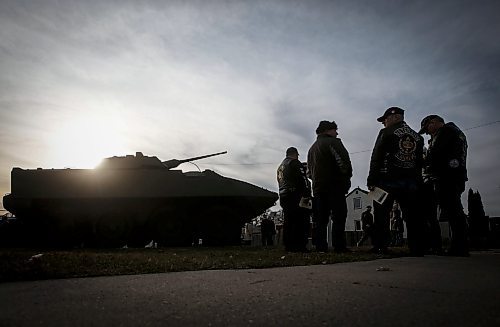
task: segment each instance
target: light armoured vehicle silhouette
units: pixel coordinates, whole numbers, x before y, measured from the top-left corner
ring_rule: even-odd
[[[142,246],[151,240],[166,246],[183,246],[202,241],[204,245],[222,245],[239,244],[242,226],[274,204],[278,198],[278,194],[246,182],[222,176],[210,170],[190,172],[172,169],[182,163],[222,154],[226,152],[180,160],[160,161],[156,156],[144,156],[140,151],[134,155],[106,158],[94,169],[29,169],[13,168],[11,175],[11,193],[4,196],[3,206],[16,216],[22,226],[23,237],[27,242],[54,245],[72,246],[76,245],[93,246]]]

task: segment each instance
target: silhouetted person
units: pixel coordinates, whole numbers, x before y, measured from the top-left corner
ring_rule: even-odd
[[[392,209],[390,213],[390,229],[391,239],[390,246],[396,246],[397,230],[396,225],[395,212],[397,209],[399,216],[401,216],[401,212],[398,207],[397,202],[394,202],[393,208]]]
[[[417,197],[417,193],[421,179],[423,138],[404,122],[404,110],[398,107],[390,107],[376,120],[383,123],[384,127],[379,133],[371,157],[369,175],[367,179],[367,185],[370,190],[378,187],[389,193],[383,205],[374,201],[374,247],[371,251],[378,252],[386,252],[390,239],[390,213],[394,200],[398,201],[406,221],[408,234],[408,243],[411,255],[420,256],[424,254],[424,247],[422,243],[423,224],[418,215],[417,210],[419,205]]]
[[[280,205],[283,209],[284,220],[283,227],[283,242],[287,251],[296,252],[305,252],[307,243],[307,233],[309,226],[310,213],[308,209],[299,206],[301,198],[311,198],[311,192],[308,186],[308,182],[305,171],[302,164],[298,159],[299,155],[298,151],[295,147],[291,147],[286,150],[286,157],[277,169],[277,178],[279,186]]]
[[[339,253],[348,251],[346,247],[345,232],[345,226],[347,214],[347,207],[345,196],[349,189],[351,184],[350,180],[352,176],[352,167],[348,152],[337,135],[337,124],[333,121],[321,121],[316,129],[317,139],[308,151],[308,167],[312,182],[315,209],[314,207],[313,220],[314,224],[313,231],[313,241],[318,251],[324,252],[328,251],[327,235],[327,226],[331,215],[332,223],[332,234],[334,251]]]
[[[363,231],[361,239],[358,241],[357,245],[358,247],[362,245],[368,238],[372,239],[373,229],[373,216],[371,212],[372,207],[371,206],[367,206],[365,211],[362,213],[361,218],[362,227]]]
[[[274,246],[273,237],[276,234],[275,223],[270,219],[266,217],[261,221],[261,225],[262,245],[265,246]]]
[[[404,242],[403,243],[404,235],[404,222],[401,213],[401,209],[400,211],[399,206],[395,201],[391,215],[391,229],[392,243],[391,241],[392,246],[402,246]]]
[[[429,173],[434,184],[434,188],[436,196],[440,209],[440,221],[449,221],[451,232],[451,242],[450,247],[447,252],[448,255],[459,256],[469,256],[469,251],[467,241],[467,225],[466,218],[461,201],[461,195],[465,189],[465,183],[468,179],[466,166],[467,146],[466,136],[454,123],[450,122],[445,124],[443,118],[437,115],[429,115],[422,120],[420,134],[426,133],[431,135],[431,142],[427,154],[427,161],[429,168]]]

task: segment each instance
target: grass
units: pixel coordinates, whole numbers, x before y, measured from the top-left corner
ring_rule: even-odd
[[[234,246],[232,247],[198,247],[176,248],[140,249],[78,249],[72,250],[0,249],[0,282],[81,277],[158,273],[201,270],[263,268],[307,265],[330,264],[345,262],[363,261],[402,256],[406,254],[404,249],[394,249],[393,254],[384,256],[368,253],[367,248],[344,254],[326,253],[286,253],[282,247],[262,247]]]

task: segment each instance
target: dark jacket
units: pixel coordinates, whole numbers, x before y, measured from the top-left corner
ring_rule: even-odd
[[[361,216],[362,228],[365,231],[371,229],[373,225],[373,216],[371,212],[365,211],[364,211]]]
[[[308,168],[312,181],[313,193],[318,193],[329,192],[337,190],[347,193],[350,187],[350,179],[352,176],[352,167],[348,152],[343,145],[340,139],[324,134],[319,134],[316,141],[310,148],[308,154]]]
[[[289,194],[294,193],[298,194],[304,197],[309,197],[311,196],[307,178],[306,173],[304,167],[301,162],[297,159],[293,159],[287,157],[281,163],[277,170],[277,179],[279,187],[279,192],[280,196]]]
[[[423,162],[423,138],[403,121],[383,129],[379,133],[371,157],[369,174],[367,181],[367,186],[377,186],[384,188],[393,186],[395,188],[405,188],[410,183],[414,185],[420,181],[421,177]]]
[[[466,163],[467,151],[467,142],[464,134],[454,123],[450,122],[441,127],[432,138],[426,158],[426,164],[428,168],[427,172],[435,179],[446,181],[451,181],[464,182],[468,180],[467,175]]]

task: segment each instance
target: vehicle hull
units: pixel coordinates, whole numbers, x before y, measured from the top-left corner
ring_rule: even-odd
[[[104,170],[78,169],[49,169],[27,170],[14,168],[11,175],[12,193],[4,197],[4,207],[15,215],[23,225],[25,242],[51,245],[118,246],[142,246],[152,240],[160,245],[169,246],[183,246],[195,244],[214,245],[239,244],[242,226],[274,204],[277,199],[277,194],[246,182],[224,177],[211,171],[184,173],[178,170],[158,169],[108,169]]]

